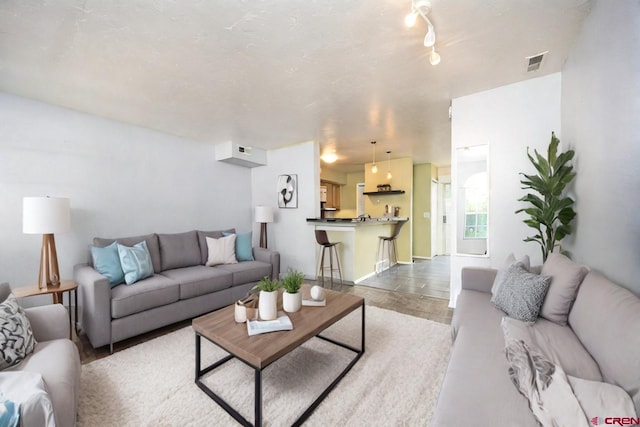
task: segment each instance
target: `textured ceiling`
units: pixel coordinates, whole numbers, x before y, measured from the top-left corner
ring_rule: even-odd
[[[428,62],[429,51],[422,44],[427,25],[420,19],[412,29],[402,24],[411,4],[410,0],[125,0],[0,0],[0,91],[18,95],[208,143],[229,141],[269,149],[309,140],[320,141],[322,151],[335,147],[339,158],[335,169],[356,170],[372,158],[370,140],[376,140],[379,160],[391,149],[393,158],[411,156],[415,163],[449,164],[450,152],[450,126],[448,108],[453,98],[561,70],[574,38],[589,9],[589,0],[432,0],[431,18],[437,33],[436,47],[443,61],[435,67]],[[527,74],[525,57],[549,50],[539,72]]]

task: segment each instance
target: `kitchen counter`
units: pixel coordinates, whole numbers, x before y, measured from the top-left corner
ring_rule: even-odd
[[[376,273],[377,251],[379,243],[379,236],[391,236],[394,225],[399,222],[409,221],[407,217],[380,217],[376,218],[308,218],[307,222],[318,230],[325,230],[331,242],[340,242],[337,248],[341,261],[343,279],[356,284]],[[378,267],[380,269],[382,265],[388,267],[390,262],[382,260]],[[316,257],[320,252],[320,246],[317,245]],[[386,250],[384,255],[386,259]]]
[[[307,218],[306,222],[319,223],[329,223],[333,225],[347,225],[351,226],[356,225],[375,225],[379,223],[390,223],[394,224],[397,222],[406,221],[409,219],[406,217],[375,217],[373,218]]]

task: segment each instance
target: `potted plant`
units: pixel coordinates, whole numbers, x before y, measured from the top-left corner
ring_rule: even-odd
[[[302,302],[302,293],[299,291],[304,280],[304,274],[295,270],[289,270],[287,274],[282,278],[281,285],[284,289],[283,298],[283,307],[286,312],[296,312],[300,310]]]
[[[273,280],[266,276],[265,275],[254,288],[260,291],[259,295],[258,308],[260,320],[275,320],[277,317],[277,297],[280,284],[277,280]]]
[[[559,140],[552,131],[546,159],[534,149],[535,158],[527,151],[527,156],[539,174],[533,175],[521,174],[524,178],[520,181],[524,189],[529,189],[535,192],[527,194],[518,200],[529,203],[529,207],[518,209],[516,213],[524,212],[530,216],[523,222],[535,230],[535,234],[524,239],[525,242],[536,242],[540,244],[544,262],[548,255],[561,240],[572,233],[571,221],[577,216],[573,208],[574,200],[564,195],[566,186],[574,179],[576,175],[570,162],[576,153],[571,149],[563,153],[557,153]]]

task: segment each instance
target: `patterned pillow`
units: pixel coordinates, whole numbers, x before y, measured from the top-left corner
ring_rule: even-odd
[[[523,258],[518,261],[512,252],[506,259],[502,267],[498,271],[494,280],[491,290],[492,295],[496,293],[503,282],[506,271],[510,266],[517,262],[522,263],[526,270],[530,272],[530,259],[528,255],[523,256]]]
[[[503,311],[513,318],[526,322],[535,322],[545,297],[552,277],[533,274],[528,272],[522,263],[518,262],[510,266],[506,271],[502,284],[492,297],[491,301],[495,306]]]
[[[7,299],[0,304],[0,369],[4,369],[8,367],[19,363],[28,355],[33,351],[36,341],[33,336],[30,324],[25,312],[18,304],[14,296],[10,294]]]

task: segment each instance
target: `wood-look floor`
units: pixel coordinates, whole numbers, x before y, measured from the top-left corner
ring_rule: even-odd
[[[418,261],[412,265],[398,265],[361,285],[344,285],[342,291],[363,297],[367,305],[374,306],[446,324],[450,324],[453,310],[448,307],[448,299],[434,297],[425,295],[429,293],[438,295],[442,295],[444,269],[443,264],[448,262],[447,257],[438,257],[436,262],[424,261]],[[114,344],[114,353],[165,334],[182,328],[191,324],[191,320],[187,320]],[[81,360],[84,364],[110,355],[109,346],[104,346],[94,350],[84,333],[80,332],[79,337],[74,336],[74,340],[78,346]],[[448,298],[448,283],[446,283],[446,298]],[[446,268],[446,275],[450,274]]]

